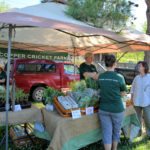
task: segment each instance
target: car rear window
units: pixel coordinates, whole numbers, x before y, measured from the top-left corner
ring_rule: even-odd
[[[56,71],[56,64],[40,64],[28,63],[24,64],[26,63],[20,63],[19,65],[18,63],[17,72],[20,73],[55,73]]]

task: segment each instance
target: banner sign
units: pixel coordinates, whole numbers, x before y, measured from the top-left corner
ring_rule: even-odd
[[[67,60],[68,53],[62,52],[43,52],[35,51],[27,50],[11,49],[11,58],[18,58],[31,59],[35,59],[50,60],[58,60],[63,61]],[[0,48],[0,58],[7,58],[7,49],[5,48]]]

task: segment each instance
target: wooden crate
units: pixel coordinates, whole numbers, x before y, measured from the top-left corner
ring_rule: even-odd
[[[63,107],[59,102],[57,99],[57,97],[54,98],[54,103],[53,103],[55,107],[60,114],[61,116],[66,117],[71,117],[72,116],[71,112],[71,109],[67,109],[67,110],[63,108]],[[86,111],[86,108],[81,108],[80,107],[81,115],[85,115]],[[95,106],[94,107],[94,113],[98,112],[98,110],[99,106],[97,105]],[[72,110],[78,110],[79,108],[73,108]]]
[[[29,134],[32,139],[32,140],[31,140],[27,134],[26,135],[25,130],[23,134],[22,131],[23,130],[24,130],[22,126],[16,125],[10,128],[10,137],[11,137],[13,141],[16,146],[16,147],[23,146],[28,145],[26,144],[32,143],[32,141],[33,139],[34,143],[36,141],[36,137],[34,136],[32,132],[33,132],[33,128],[29,125],[27,123],[26,129],[27,129]],[[23,129],[21,130],[16,130],[17,127],[17,129],[19,128],[18,127]]]

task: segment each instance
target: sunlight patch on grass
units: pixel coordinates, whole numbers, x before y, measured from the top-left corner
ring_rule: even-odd
[[[44,106],[42,102],[32,102],[32,105],[38,108],[45,108],[45,104]]]

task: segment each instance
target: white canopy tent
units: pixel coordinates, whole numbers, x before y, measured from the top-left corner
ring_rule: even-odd
[[[124,36],[120,36],[112,32],[103,29],[97,28],[92,27],[82,22],[76,20],[69,16],[65,14],[67,7],[66,5],[53,3],[44,3],[32,6],[14,10],[10,12],[2,13],[0,15],[0,20],[4,23],[2,27],[7,27],[6,23],[11,23],[16,25],[16,27],[23,27],[28,26],[28,28],[15,28],[15,35],[12,39],[12,49],[19,48],[21,49],[45,51],[66,51],[70,53],[70,54],[83,55],[86,51],[90,51],[94,53],[121,52],[127,51],[144,50],[149,50],[150,38],[143,34],[133,34],[131,30],[126,30]],[[0,36],[0,47],[7,47],[7,37],[6,32],[2,29]],[[31,28],[31,26],[41,27],[39,28]]]

